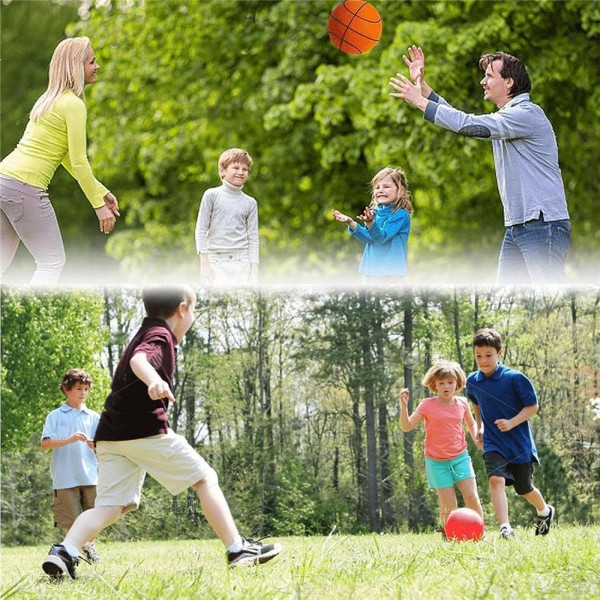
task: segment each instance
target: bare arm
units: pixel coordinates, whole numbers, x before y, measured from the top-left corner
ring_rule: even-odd
[[[63,447],[71,444],[77,442],[85,442],[88,446],[93,447],[93,440],[90,440],[85,433],[81,432],[76,432],[69,437],[64,439],[48,438],[43,438],[41,441],[41,448],[46,451],[55,449]]]
[[[474,418],[472,414],[467,400],[465,398],[466,404],[467,409],[464,415],[464,419],[467,425],[468,430],[474,443],[477,444],[477,432],[478,428]]]
[[[408,432],[412,430],[423,421],[424,416],[420,413],[415,411],[410,417],[408,413],[409,390],[405,388],[400,391],[400,405],[401,427],[403,432]]]
[[[479,405],[474,404],[473,408],[475,415],[476,428],[477,432],[475,441],[477,445],[480,449],[483,449],[483,425],[481,417],[481,413]]]
[[[494,422],[500,431],[505,432],[509,431],[520,424],[524,422],[537,413],[539,409],[539,404],[535,404],[526,406],[516,415],[510,419],[498,419]]]
[[[171,402],[176,401],[168,383],[162,379],[160,375],[148,361],[146,355],[142,352],[137,352],[132,358],[130,362],[131,369],[136,376],[148,386],[148,394],[152,400],[157,400],[166,398]]]

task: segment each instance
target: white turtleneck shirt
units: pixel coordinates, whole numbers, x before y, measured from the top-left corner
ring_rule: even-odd
[[[209,189],[204,192],[201,202],[195,231],[196,249],[198,254],[205,253],[248,252],[250,263],[259,263],[258,213],[256,200],[242,191],[242,187],[238,187],[224,181],[221,186]]]

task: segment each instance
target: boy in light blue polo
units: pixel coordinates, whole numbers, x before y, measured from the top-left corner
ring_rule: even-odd
[[[535,535],[547,535],[555,515],[555,508],[546,503],[540,491],[533,486],[533,463],[539,463],[538,455],[529,424],[528,419],[537,413],[539,406],[535,389],[527,377],[519,371],[505,367],[499,360],[502,354],[502,340],[499,332],[486,327],[475,334],[473,344],[476,363],[480,369],[467,377],[466,394],[473,403],[478,433],[478,443],[483,442],[483,456],[489,483],[492,504],[500,526],[501,538],[513,539],[514,533],[508,519],[508,504],[505,486],[514,486],[515,491],[536,508],[538,517],[535,527]]]
[[[93,380],[87,372],[80,369],[71,369],[64,376],[61,383],[61,389],[67,400],[58,408],[47,415],[42,434],[41,447],[45,450],[52,450],[51,467],[51,474],[53,485],[53,510],[55,527],[68,530],[80,513],[94,507],[98,474],[98,463],[94,449],[94,438],[99,420],[99,414],[88,408],[85,404]],[[91,539],[81,548],[85,556],[90,562],[97,563],[99,559]]]

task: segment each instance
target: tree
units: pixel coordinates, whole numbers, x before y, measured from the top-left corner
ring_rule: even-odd
[[[418,114],[388,96],[387,79],[404,66],[398,59],[412,42],[426,49],[428,79],[456,106],[470,112],[483,112],[477,63],[480,53],[501,47],[522,57],[533,75],[534,99],[544,107],[556,131],[574,228],[574,245],[578,253],[570,266],[570,277],[590,279],[598,256],[599,217],[592,204],[600,184],[585,165],[598,163],[600,123],[598,110],[600,48],[597,5],[578,1],[525,3],[506,0],[492,3],[483,1],[389,2],[379,5],[385,28],[380,42],[370,53],[357,57],[343,55],[328,40],[326,27],[330,6],[321,2],[241,0],[179,2],[103,2],[91,9],[89,19],[78,23],[69,32],[90,35],[103,68],[101,81],[89,92],[91,154],[95,165],[122,199],[123,217],[106,250],[131,276],[173,278],[195,274],[197,262],[192,240],[201,191],[218,183],[215,161],[224,147],[247,147],[257,162],[247,190],[259,200],[264,271],[272,278],[303,282],[353,271],[360,247],[346,242],[345,233],[330,221],[329,210],[335,206],[356,212],[370,199],[365,185],[384,164],[399,163],[407,170],[416,208],[411,241],[411,270],[426,282],[433,278],[454,282],[458,276],[492,282],[502,231],[502,218],[489,147],[477,140],[461,138],[424,123]]]
[[[24,293],[3,287],[1,292],[2,366],[2,447],[6,450],[20,450],[29,445],[31,436],[40,436],[46,415],[63,401],[60,382],[65,372],[71,368],[83,368],[91,374],[94,381],[88,402],[90,408],[99,409],[102,405],[108,389],[109,377],[102,365],[103,349],[106,339],[106,332],[102,326],[103,305],[100,295],[86,292],[58,293],[38,291],[35,295]]]
[[[0,84],[0,112],[2,116],[2,126],[0,132],[1,157],[3,158],[14,149],[26,128],[30,111],[38,97],[46,90],[48,83],[48,66],[53,52],[58,43],[67,36],[66,30],[69,24],[78,20],[78,10],[81,4],[80,0],[11,0],[1,3],[2,18],[1,22],[0,53],[2,57],[2,76]],[[113,268],[116,264],[103,253],[107,238],[98,231],[97,218],[79,186],[63,167],[59,167],[49,187],[49,194],[58,219],[65,242],[67,261],[63,275],[63,281],[72,280],[76,283],[89,280],[89,263],[95,266],[94,275],[97,279],[101,265],[104,269]],[[4,276],[4,281],[21,282],[20,270],[34,272],[33,260],[22,244],[11,266]],[[92,160],[92,166],[98,179],[105,181],[106,173],[97,169],[97,163]],[[96,116],[95,111],[90,111],[88,117],[91,122]],[[88,134],[88,141],[94,138]]]

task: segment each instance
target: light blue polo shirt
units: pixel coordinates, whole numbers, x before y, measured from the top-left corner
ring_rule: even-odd
[[[484,452],[496,451],[510,462],[518,464],[533,462],[540,463],[528,420],[507,432],[501,432],[495,424],[496,419],[511,419],[524,408],[538,403],[536,392],[530,380],[521,372],[506,367],[500,363],[495,372],[487,377],[479,370],[470,374],[467,378],[466,387],[467,397],[475,404],[479,406],[484,428],[483,440]]]
[[[63,489],[89,485],[97,485],[98,473],[98,463],[95,452],[84,443],[79,441],[52,450],[51,465],[51,475],[53,483],[53,489]],[[47,415],[41,438],[64,439],[79,431],[85,433],[90,440],[94,438],[100,417],[99,414],[82,404],[80,411],[65,403]]]

